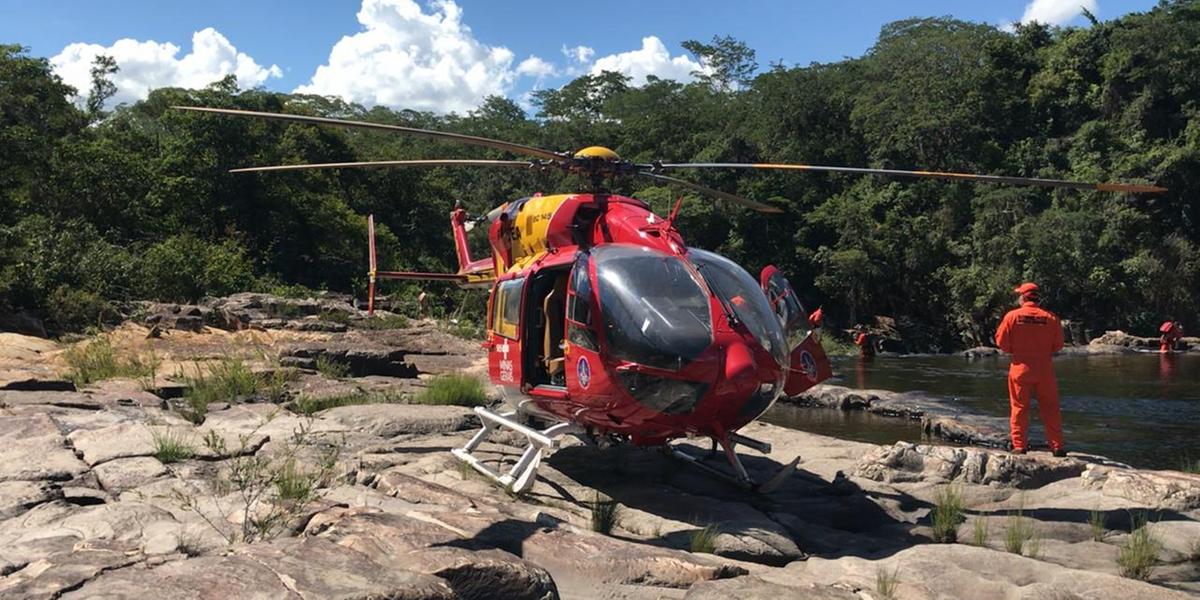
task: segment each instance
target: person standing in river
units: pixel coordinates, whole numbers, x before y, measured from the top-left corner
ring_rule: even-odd
[[[1038,285],[1027,281],[1013,290],[1019,297],[1020,306],[1005,315],[996,333],[995,340],[1001,350],[1011,355],[1008,383],[1010,403],[1010,421],[1012,450],[1013,454],[1025,454],[1027,447],[1027,435],[1031,398],[1036,395],[1040,415],[1052,454],[1059,457],[1067,455],[1063,445],[1059,393],[1051,356],[1064,347],[1062,327],[1058,317],[1040,306]]]

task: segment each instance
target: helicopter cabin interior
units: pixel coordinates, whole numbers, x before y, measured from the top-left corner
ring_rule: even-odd
[[[525,291],[525,300],[520,320],[521,326],[524,383],[534,387],[565,387],[564,366],[564,349],[567,285],[570,272],[570,264],[540,270],[529,276]],[[498,312],[502,319],[506,316]]]

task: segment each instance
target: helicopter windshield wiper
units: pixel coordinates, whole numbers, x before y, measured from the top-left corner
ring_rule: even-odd
[[[715,279],[704,276],[703,268],[704,264],[695,264],[696,271],[697,270],[712,290],[718,299],[731,325],[741,322],[728,299],[728,297]]]

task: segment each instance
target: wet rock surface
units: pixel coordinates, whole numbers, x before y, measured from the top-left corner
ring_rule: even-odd
[[[447,452],[472,436],[479,422],[470,408],[393,403],[336,405],[307,415],[291,410],[298,399],[416,391],[432,373],[483,370],[478,343],[449,336],[430,323],[416,322],[401,330],[373,331],[170,329],[148,339],[146,327],[127,325],[111,333],[115,348],[151,349],[164,360],[163,374],[196,369],[235,353],[264,373],[279,369],[260,357],[296,356],[295,349],[378,350],[416,368],[412,375],[332,378],[310,371],[288,380],[278,403],[229,398],[213,404],[198,425],[179,411],[186,400],[167,401],[155,391],[186,389],[186,379],[113,380],[82,385],[78,390],[0,390],[0,598],[199,597],[418,598],[813,598],[830,600],[880,598],[880,573],[894,580],[896,598],[1181,598],[1200,593],[1200,476],[1168,471],[1143,471],[1082,454],[1060,459],[1039,451],[1017,457],[985,447],[903,443],[876,446],[754,423],[742,432],[774,446],[771,457],[743,451],[746,467],[757,480],[768,480],[795,455],[800,467],[771,493],[750,494],[651,449],[590,447],[570,438],[544,461],[532,490],[516,498],[463,466]],[[864,410],[978,429],[965,439],[984,439],[986,423],[913,395],[874,393],[821,385],[805,401],[844,410]],[[1162,551],[1148,583],[1120,577],[1117,561],[1134,519],[1144,514]],[[60,347],[52,344],[10,352],[7,366],[37,381],[65,381]],[[951,486],[962,495],[965,513],[954,544],[933,543],[932,514],[939,493]],[[512,464],[523,450],[516,437],[497,435],[477,452],[486,462]],[[227,486],[231,472],[252,478],[258,467],[276,470],[251,504]],[[1036,551],[1006,552],[1006,532],[1018,522],[1029,524],[1038,542]],[[592,531],[592,506],[608,498],[621,506],[611,532]],[[265,299],[249,297],[219,305],[230,314],[272,313]],[[269,532],[230,544],[230,537],[268,525]],[[697,457],[707,455],[707,445],[680,442]],[[1103,522],[1098,540],[1089,522],[1098,515]],[[330,307],[318,303],[301,309],[319,314]],[[279,514],[295,496],[303,500]]]

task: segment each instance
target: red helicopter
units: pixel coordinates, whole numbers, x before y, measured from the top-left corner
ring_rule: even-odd
[[[475,219],[459,206],[450,214],[460,270],[456,273],[377,272],[372,218],[369,251],[369,307],[372,311],[376,279],[435,279],[490,290],[487,327],[488,374],[505,396],[506,411],[476,408],[484,427],[454,455],[516,493],[532,486],[540,460],[568,433],[597,446],[618,443],[662,447],[674,456],[749,488],[768,489],[793,472],[799,456],[762,486],[751,480],[735,449],[738,444],[769,454],[770,446],[736,432],[768,410],[782,394],[795,395],[831,376],[830,365],[797,294],[779,269],[767,265],[756,279],[735,262],[710,251],[688,247],[674,224],[682,199],[665,219],[640,200],[603,191],[606,180],[626,176],[642,177],[682,187],[764,212],[782,212],[777,208],[669,176],[665,172],[688,169],[772,169],[843,172],[1129,192],[1160,192],[1164,189],[1142,184],[1100,184],[1055,180],[951,173],[790,164],[728,163],[633,163],[600,146],[568,154],[492,139],[390,125],[300,115],[198,107],[176,107],[187,110],[286,121],[388,131],[497,149],[532,157],[528,160],[406,160],[253,167],[233,171],[251,172],[370,167],[469,166],[553,170],[586,176],[594,189],[586,194],[537,195],[506,203]],[[529,441],[524,453],[504,472],[485,463],[473,452],[500,427],[518,433]],[[671,445],[672,440],[706,436],[723,449],[730,471]],[[487,221],[492,256],[474,260],[467,245],[470,228]]]

